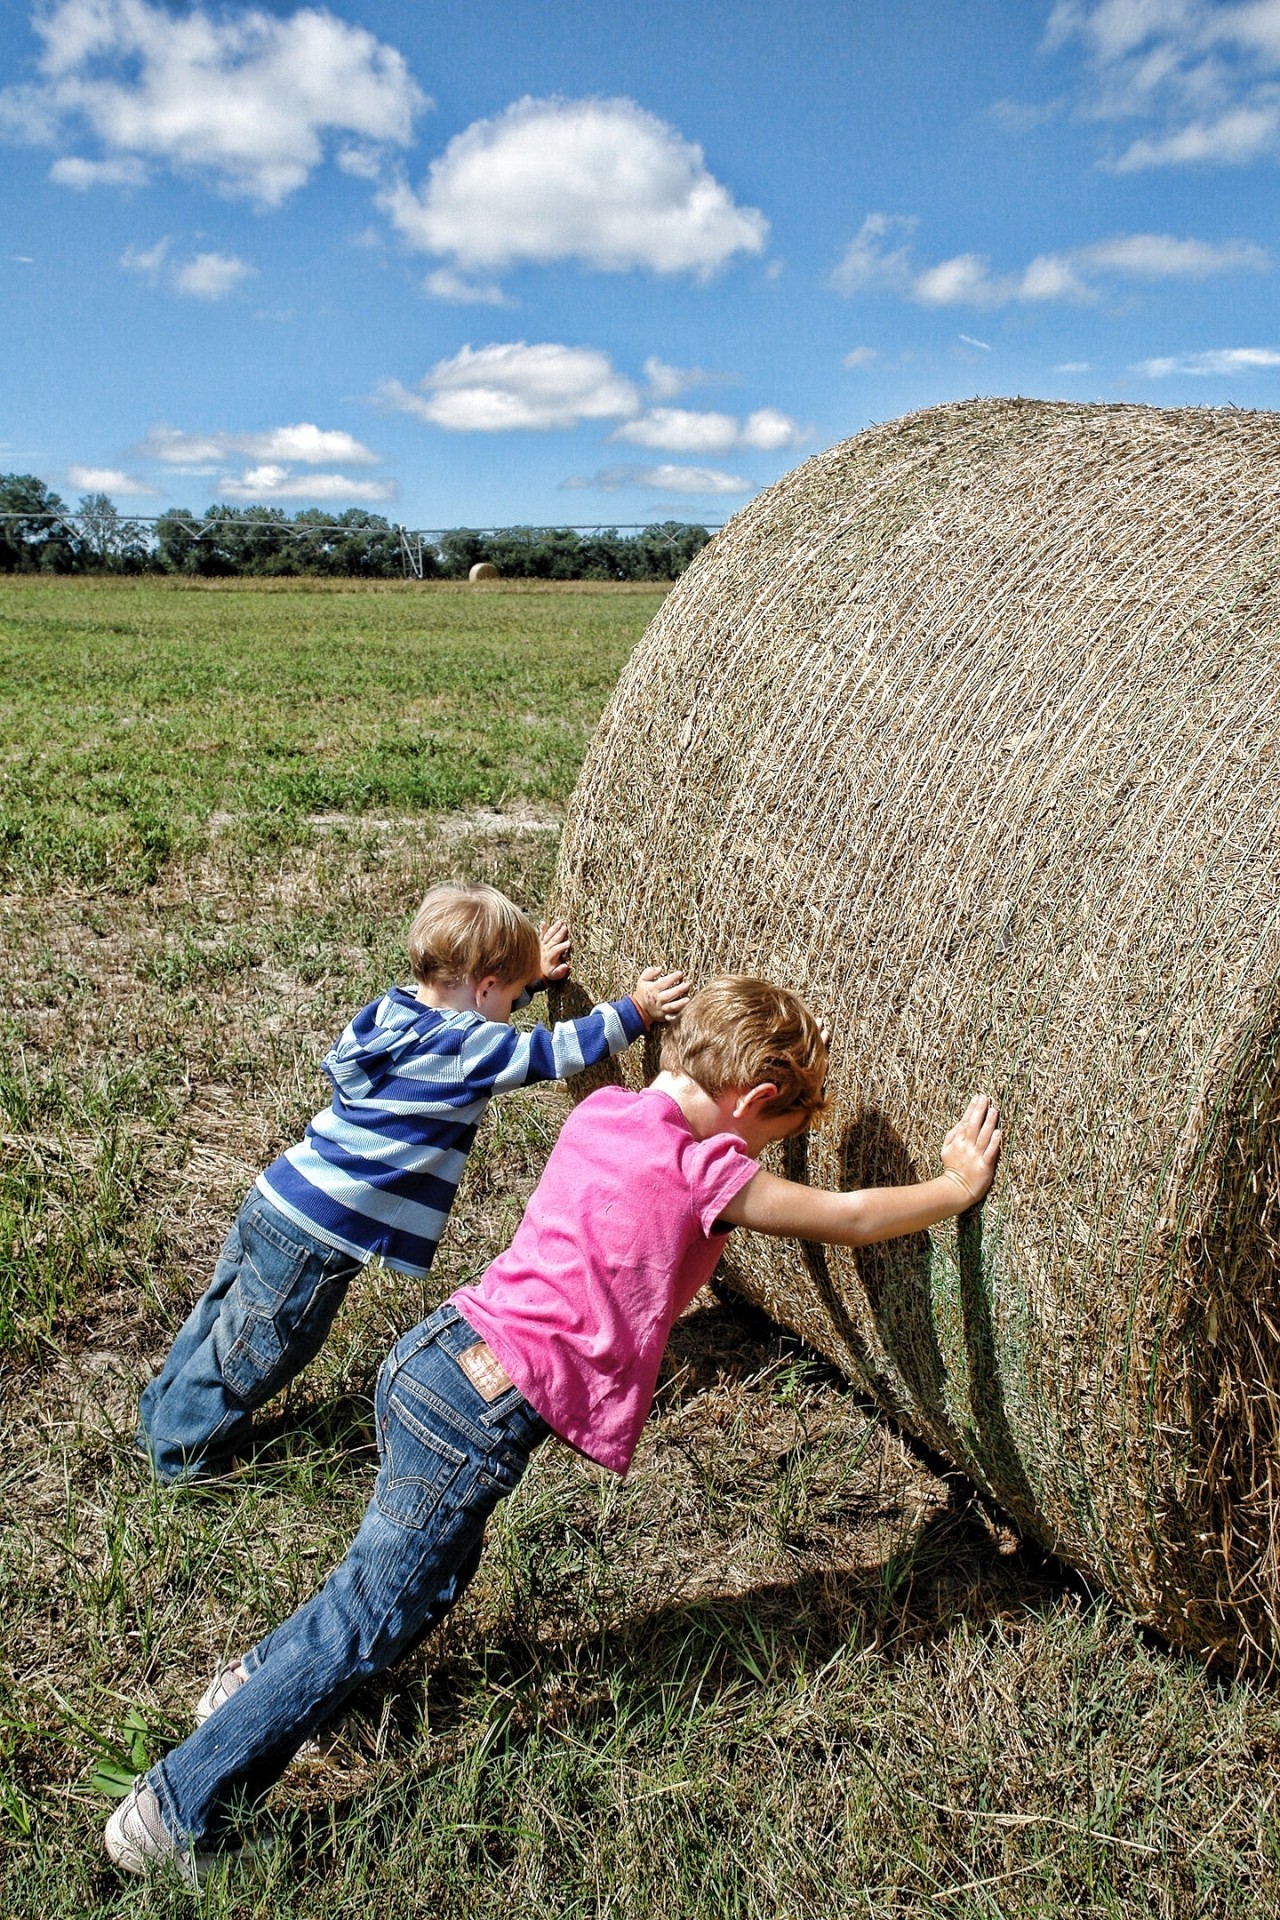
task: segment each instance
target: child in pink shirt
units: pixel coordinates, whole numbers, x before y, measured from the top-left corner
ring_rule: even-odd
[[[926,1229],[982,1200],[993,1179],[1000,1143],[996,1105],[979,1094],[942,1142],[942,1173],[913,1185],[848,1192],[813,1189],[762,1170],[758,1157],[768,1145],[805,1129],[823,1109],[827,1049],[821,1027],[797,996],[761,981],[727,977],[704,988],[665,1034],[658,1079],[639,1093],[609,1086],[588,1097],[567,1119],[511,1245],[474,1287],[464,1287],[394,1347],[377,1382],[376,1407],[381,1463],[371,1503],[347,1558],[310,1602],[214,1679],[197,1708],[197,1731],[136,1783],[107,1826],[106,1847],[118,1867],[139,1872],[164,1862],[192,1881],[203,1868],[202,1848],[225,1842],[229,1804],[264,1793],[308,1736],[334,1716],[350,1692],[418,1642],[454,1603],[478,1567],[487,1515],[518,1483],[533,1452],[551,1433],[617,1473],[626,1473],[651,1401],[670,1325],[711,1275],[732,1226],[853,1246]]]

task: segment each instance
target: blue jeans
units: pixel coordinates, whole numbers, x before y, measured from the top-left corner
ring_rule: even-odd
[[[248,1678],[207,1721],[147,1774],[170,1834],[180,1846],[215,1843],[224,1835],[231,1802],[264,1794],[303,1742],[334,1715],[357,1686],[412,1648],[453,1606],[479,1565],[486,1520],[497,1503],[514,1489],[549,1428],[514,1386],[488,1402],[456,1358],[480,1340],[456,1308],[447,1303],[399,1341],[381,1370],[375,1400],[381,1463],[370,1504],[347,1557],[316,1595],[242,1658]]]
[[[157,1478],[166,1483],[225,1470],[234,1451],[247,1439],[253,1412],[292,1379],[318,1352],[360,1263],[347,1253],[328,1247],[289,1220],[256,1189],[252,1189],[225,1241],[210,1285],[178,1333],[162,1371],[142,1390],[138,1445],[150,1456]]]

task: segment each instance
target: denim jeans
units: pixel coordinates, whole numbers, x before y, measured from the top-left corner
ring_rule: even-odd
[[[373,1496],[348,1555],[316,1595],[242,1658],[248,1678],[190,1737],[149,1771],[147,1782],[158,1795],[166,1827],[179,1846],[216,1843],[225,1833],[230,1803],[264,1794],[306,1738],[334,1716],[355,1687],[412,1648],[453,1606],[479,1565],[486,1520],[497,1503],[514,1489],[549,1428],[514,1386],[487,1402],[456,1358],[480,1340],[456,1308],[447,1303],[399,1341],[381,1370],[375,1400],[380,1463]]]
[[[138,1444],[150,1456],[156,1476],[165,1483],[222,1470],[249,1433],[252,1412],[292,1379],[318,1352],[360,1263],[347,1253],[328,1247],[289,1220],[256,1189],[252,1189],[225,1241],[210,1285],[178,1333],[162,1371],[142,1390]]]

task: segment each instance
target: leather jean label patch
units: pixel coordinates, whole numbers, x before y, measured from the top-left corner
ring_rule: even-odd
[[[513,1387],[513,1383],[486,1342],[480,1340],[457,1355],[457,1362],[485,1403],[491,1403]]]

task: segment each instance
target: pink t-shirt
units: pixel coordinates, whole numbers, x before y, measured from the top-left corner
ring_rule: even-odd
[[[625,1474],[653,1397],[660,1361],[673,1322],[713,1273],[728,1229],[716,1228],[725,1207],[759,1169],[739,1138],[724,1133],[698,1141],[676,1102],[660,1091],[604,1087],[587,1098],[568,1117],[509,1249],[495,1260],[476,1286],[460,1288],[451,1298],[553,1431],[596,1462]]]

